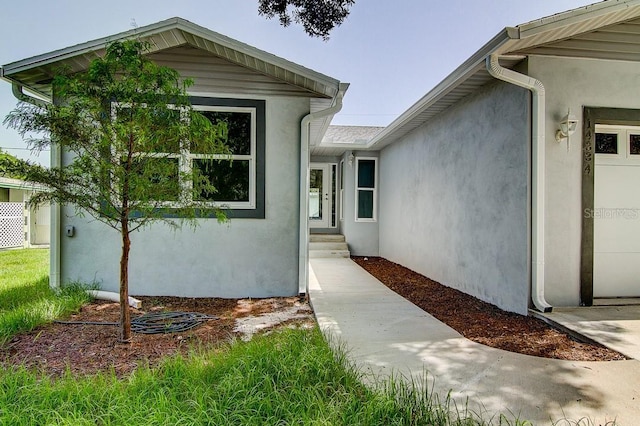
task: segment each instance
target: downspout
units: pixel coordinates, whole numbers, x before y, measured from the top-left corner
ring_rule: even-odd
[[[50,208],[50,270],[49,283],[51,288],[60,288],[60,207],[58,203],[51,203]],[[13,94],[18,100],[38,106],[45,107],[48,103],[45,101],[28,95],[24,93],[22,85],[12,82],[12,90]],[[61,163],[61,153],[58,144],[51,144],[51,168],[60,167]]]
[[[299,180],[300,182],[300,200],[299,247],[299,294],[303,293],[308,294],[309,280],[308,250],[309,242],[309,181],[310,151],[309,147],[310,139],[310,125],[312,121],[332,115],[337,114],[342,108],[342,103],[344,95],[349,86],[349,83],[340,83],[334,105],[324,110],[314,112],[307,115],[302,118],[300,127],[301,131],[300,172]]]
[[[532,105],[532,170],[531,183],[532,187],[531,226],[531,260],[532,264],[531,275],[531,295],[535,308],[541,312],[551,312],[552,306],[546,302],[544,292],[545,255],[544,250],[545,236],[544,232],[545,222],[544,216],[545,212],[544,198],[545,180],[545,88],[539,80],[503,67],[499,63],[499,58],[497,54],[490,54],[486,59],[486,67],[489,73],[495,78],[530,90],[533,96]]]

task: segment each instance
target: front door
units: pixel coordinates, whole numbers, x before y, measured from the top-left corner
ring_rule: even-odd
[[[310,168],[309,205],[309,218],[310,228],[329,228],[332,209],[331,202],[331,170],[329,164],[315,163],[311,163]]]

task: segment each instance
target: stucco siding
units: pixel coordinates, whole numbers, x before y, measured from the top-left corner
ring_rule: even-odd
[[[529,301],[527,190],[529,159],[529,93],[523,89],[502,83],[492,83],[381,151],[380,156],[380,255],[447,285],[461,290],[510,311],[526,313]]]
[[[545,278],[545,294],[549,303],[555,306],[577,306],[580,301],[580,278],[582,201],[582,146],[583,106],[640,109],[640,64],[632,62],[561,58],[534,56],[529,58],[529,74],[544,83],[546,91],[546,175]],[[554,137],[559,122],[567,113],[568,107],[579,120],[577,132],[570,137],[571,150],[567,151],[566,141],[557,144]]]
[[[195,231],[188,227],[174,232],[167,226],[159,223],[132,235],[132,246],[130,264],[130,293],[137,295],[169,295],[195,297],[261,297],[294,295],[298,293],[299,162],[300,120],[309,110],[309,99],[284,97],[266,97],[266,122],[265,219],[233,219],[229,225],[220,225],[213,219],[201,219]],[[120,244],[118,232],[88,218],[77,217],[71,207],[63,208],[61,226],[74,225],[76,232],[74,237],[61,236],[62,282],[77,280],[90,283],[95,281],[105,290],[118,291]]]

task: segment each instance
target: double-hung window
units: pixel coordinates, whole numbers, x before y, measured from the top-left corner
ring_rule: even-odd
[[[226,123],[228,132],[227,145],[231,154],[217,155],[209,155],[192,148],[189,155],[192,169],[207,177],[209,182],[216,188],[216,192],[212,193],[194,187],[194,200],[206,203],[210,202],[233,209],[254,209],[256,205],[256,114],[255,108],[203,106],[193,106],[215,125],[219,123]]]
[[[377,218],[377,158],[367,158],[361,157],[356,159],[356,201],[355,205],[356,209],[356,221],[367,222],[374,222]]]
[[[140,178],[156,183],[153,196],[160,205],[170,209],[182,202],[201,204],[204,210],[210,206],[223,207],[229,218],[264,218],[264,203],[265,101],[257,100],[226,99],[195,97],[190,99],[194,108],[215,125],[225,122],[227,129],[227,138],[225,142],[230,153],[214,154],[202,151],[203,148],[190,141],[181,140],[177,133],[174,137],[163,132],[164,140],[154,140],[152,131],[146,146],[141,148],[147,153],[139,159]],[[178,119],[187,119],[185,114],[171,105],[167,105],[166,114],[171,116],[169,121],[174,122]],[[113,103],[114,119],[128,108],[125,104]],[[203,180],[194,178],[198,175],[206,176],[209,186],[205,187],[198,184]],[[184,179],[180,176],[191,176],[191,179]],[[211,192],[211,186],[216,190]]]
[[[230,151],[229,155],[212,156],[192,150],[189,155],[191,169],[206,175],[217,192],[211,193],[194,188],[193,199],[207,205],[213,203],[224,208],[228,218],[265,218],[265,159],[266,129],[265,118],[266,102],[262,100],[200,97],[191,97],[193,107],[214,123],[223,122],[227,123],[228,135],[226,143]]]

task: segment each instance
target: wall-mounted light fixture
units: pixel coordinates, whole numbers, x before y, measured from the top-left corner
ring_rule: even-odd
[[[348,157],[348,163],[351,167],[352,166],[354,161],[355,157],[352,151],[350,151]]]
[[[567,140],[567,150],[568,152],[570,147],[569,140],[570,136],[575,133],[577,126],[578,121],[576,117],[572,115],[569,108],[567,115],[561,120],[559,124],[560,128],[556,132],[555,138],[558,143],[565,139]]]

